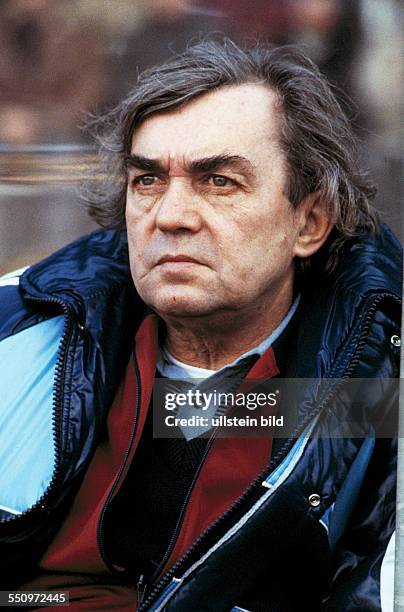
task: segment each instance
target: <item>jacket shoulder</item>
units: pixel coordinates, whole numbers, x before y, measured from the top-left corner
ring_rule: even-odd
[[[0,277],[0,341],[7,337],[12,335],[25,328],[38,322],[38,320],[35,316],[32,318],[32,314],[26,304],[20,289],[20,281],[22,275],[28,268],[22,268]]]

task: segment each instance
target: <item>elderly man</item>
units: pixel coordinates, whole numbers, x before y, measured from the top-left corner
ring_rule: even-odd
[[[370,203],[374,190],[357,165],[351,128],[323,77],[308,59],[289,49],[240,49],[228,41],[200,43],[161,67],[142,74],[133,92],[119,107],[96,124],[105,167],[88,194],[92,214],[106,229],[87,236],[25,271],[22,276],[3,279],[0,357],[2,364],[1,512],[2,587],[28,590],[69,591],[72,610],[273,610],[385,610],[393,591],[391,557],[395,499],[394,418],[397,398],[392,381],[398,374],[400,299],[400,250],[391,232],[379,223]],[[297,417],[287,434],[270,427],[266,434],[221,436],[208,426],[203,432],[176,427],[176,437],[153,437],[152,391],[157,382],[184,379],[213,386],[225,377],[239,389],[249,381],[304,379],[298,390],[276,406],[276,415]],[[350,381],[367,378],[351,403]],[[355,408],[355,432],[347,425]]]

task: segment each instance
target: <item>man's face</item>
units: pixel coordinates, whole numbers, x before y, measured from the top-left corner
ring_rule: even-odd
[[[144,121],[134,133],[128,175],[126,215],[131,271],[136,288],[142,299],[162,316],[205,316],[233,311],[252,311],[270,305],[280,292],[292,292],[294,244],[298,233],[294,210],[284,193],[287,179],[285,159],[278,145],[279,110],[276,106],[276,95],[259,83],[221,88],[204,95],[179,109],[155,115]]]

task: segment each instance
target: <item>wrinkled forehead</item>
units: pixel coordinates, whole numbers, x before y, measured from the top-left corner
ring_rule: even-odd
[[[131,152],[137,154],[156,159],[175,165],[174,170],[179,170],[178,163],[188,162],[198,158],[220,154],[224,152],[253,158],[267,151],[270,155],[281,154],[279,143],[279,131],[281,119],[278,95],[265,85],[259,84],[245,84],[243,85],[223,87],[203,95],[178,108],[165,112],[159,112],[146,119],[138,126],[133,134]]]

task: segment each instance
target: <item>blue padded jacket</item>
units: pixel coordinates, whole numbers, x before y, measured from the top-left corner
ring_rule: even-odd
[[[315,610],[387,610],[392,594],[391,556],[395,502],[395,444],[391,434],[397,415],[398,342],[401,286],[401,250],[390,230],[384,226],[378,235],[355,238],[346,246],[342,260],[331,277],[324,277],[314,269],[302,288],[302,314],[285,376],[311,380],[292,401],[299,416],[297,429],[286,439],[277,440],[271,462],[238,501],[201,536],[186,553],[149,591],[140,609],[144,611],[234,610],[273,611],[297,610],[308,606]],[[125,231],[101,230],[84,237],[18,275],[5,277],[0,285],[0,396],[0,554],[2,588],[12,588],[27,579],[60,525],[79,486],[99,440],[118,385],[133,348],[133,337],[144,315],[144,305],[134,290],[129,271]],[[347,380],[364,379],[359,388],[361,413],[354,436],[346,426],[353,407]]]

